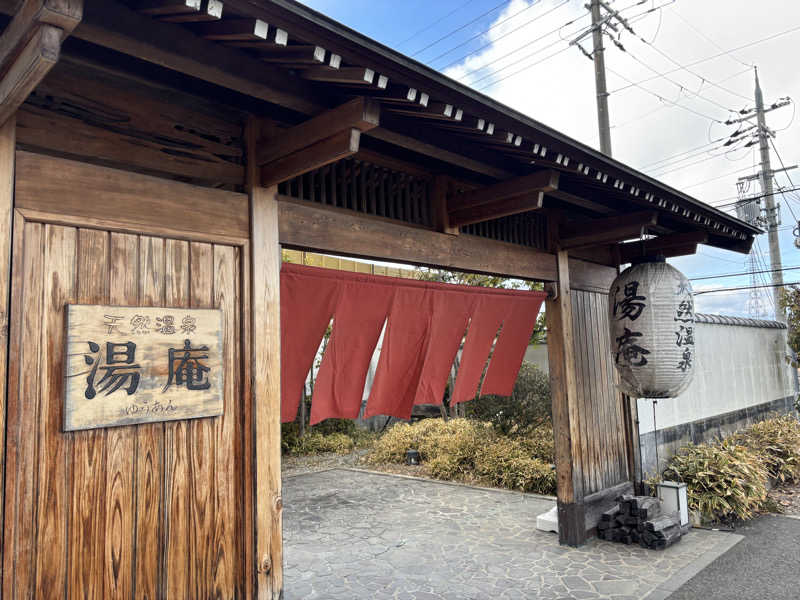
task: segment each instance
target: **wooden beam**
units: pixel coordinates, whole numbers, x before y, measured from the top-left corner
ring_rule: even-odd
[[[642,241],[618,244],[618,249],[620,253],[620,263],[629,263],[633,259],[662,254],[666,256],[669,251],[671,256],[677,256],[670,251],[681,251],[696,248],[697,244],[706,243],[708,239],[708,233],[700,231],[683,233],[669,234]],[[687,254],[694,254],[693,250]]]
[[[279,195],[280,237],[281,244],[300,249],[354,257],[412,264],[540,281],[552,281],[556,280],[555,256],[550,253],[517,245],[469,235],[454,236],[384,218],[360,214],[351,210],[320,206]],[[569,263],[572,288],[608,293],[609,285],[616,275],[616,269],[570,258]]]
[[[579,425],[576,370],[575,362],[572,305],[568,255],[565,250],[559,250],[556,255],[557,281],[551,288],[552,292],[546,301],[546,311],[548,322],[548,354],[555,448],[555,460],[557,483],[557,500],[560,543],[575,546],[582,544],[586,539],[585,520],[583,509],[583,479],[580,462],[574,459],[581,454],[572,450],[580,447],[581,441]]]
[[[614,214],[614,210],[607,206],[578,196],[560,189],[551,191],[546,194],[562,201],[599,214],[610,215]]]
[[[35,27],[31,37],[18,53],[10,62],[6,62],[6,70],[0,81],[0,124],[5,123],[17,110],[58,60],[63,30],[47,24]]]
[[[452,122],[456,123],[461,122],[464,116],[464,110],[452,104],[434,101],[430,101],[425,105],[420,104],[410,105],[399,105],[391,107],[390,110],[396,114],[441,120],[445,122]]]
[[[496,203],[517,196],[534,192],[549,192],[558,188],[559,173],[551,170],[543,170],[526,175],[452,196],[448,200],[448,209],[451,213],[487,204]]]
[[[216,21],[222,18],[224,6],[223,2],[219,0],[203,0],[200,10],[198,12],[163,16],[159,18],[159,20],[172,23],[187,23],[211,21]]]
[[[202,4],[201,0],[139,0],[133,4],[135,8],[138,12],[149,15],[172,15],[186,13],[194,13],[199,12]]]
[[[11,271],[11,249],[14,200],[15,146],[15,120],[12,116],[0,128],[0,283],[0,344],[0,446],[5,448],[8,367],[10,291]],[[5,451],[0,458],[0,472],[5,472]],[[0,486],[0,506],[4,506],[4,486]],[[0,530],[5,531],[3,520],[0,516]],[[0,553],[0,564],[3,564],[3,557]],[[21,231],[16,234],[21,237]]]
[[[657,224],[657,213],[650,211],[642,211],[607,218],[591,220],[580,224],[561,228],[561,234],[558,244],[561,249],[573,249],[601,245],[640,236],[648,226],[653,226]]]
[[[347,129],[303,149],[264,165],[261,169],[261,182],[263,187],[268,187],[287,180],[301,174],[355,154],[359,150],[360,133],[359,129]]]
[[[506,179],[514,175],[506,170],[440,147],[421,140],[416,137],[405,134],[395,130],[378,127],[368,132],[369,136],[443,162],[471,171],[492,177],[496,179]]]
[[[205,40],[180,27],[155,21],[128,8],[115,0],[86,0],[86,15],[74,33],[75,37],[208,82],[306,114],[315,114],[326,107],[316,101],[310,88],[301,81],[288,77],[285,72],[265,64],[241,51]]]
[[[259,59],[265,62],[275,63],[287,65],[318,65],[326,63],[326,51],[322,46],[306,45],[294,45],[292,46],[269,46],[253,47],[258,53]]]
[[[373,85],[376,79],[376,74],[374,70],[366,67],[343,67],[335,69],[325,66],[319,66],[303,70],[300,74],[301,77],[308,80],[339,84],[356,85]]]
[[[192,27],[192,31],[205,39],[219,41],[257,41],[262,42],[267,40],[269,27],[267,23],[259,19],[227,19],[218,21],[197,24]]]
[[[261,166],[275,161],[317,143],[345,130],[356,129],[360,131],[368,131],[378,126],[380,119],[380,107],[378,103],[363,97],[358,97],[332,109],[326,111],[267,140],[259,140],[256,156],[257,164]]]
[[[5,71],[8,64],[23,44],[29,40],[35,27],[44,24],[60,28],[63,32],[63,36],[68,36],[81,21],[83,11],[82,2],[65,0],[25,0],[14,13],[11,21],[2,32],[0,39],[0,72]]]
[[[457,227],[540,209],[543,204],[544,193],[534,191],[495,202],[458,210],[449,213],[449,222],[451,226]]]
[[[12,19],[0,36],[0,126],[12,116],[58,60],[62,40],[73,30],[80,21],[83,13],[83,5],[81,0],[24,0],[14,14]]]

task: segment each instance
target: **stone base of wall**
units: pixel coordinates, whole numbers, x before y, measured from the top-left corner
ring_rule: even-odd
[[[669,458],[675,454],[679,448],[691,442],[697,444],[715,439],[723,438],[751,424],[764,419],[771,413],[785,414],[794,412],[794,396],[788,396],[784,398],[680,425],[641,434],[640,440],[642,467],[646,479],[656,474],[656,442],[658,446],[658,465],[663,469]],[[665,403],[670,400],[660,400]]]

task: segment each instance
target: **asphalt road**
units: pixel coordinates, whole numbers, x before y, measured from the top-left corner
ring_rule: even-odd
[[[668,600],[740,600],[747,599],[770,600],[797,600],[800,596],[800,519],[770,515],[765,515],[737,528],[735,532],[745,537],[739,543],[704,569],[670,596]]]

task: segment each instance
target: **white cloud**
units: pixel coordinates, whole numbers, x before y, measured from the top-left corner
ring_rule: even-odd
[[[634,16],[655,5],[667,4],[670,0],[650,0],[636,7],[636,0],[613,0],[612,5],[630,18],[637,35],[652,43],[657,50],[626,32],[620,37],[628,53],[606,43],[613,155],[635,169],[732,133],[733,129],[691,112],[695,111],[724,122],[731,111],[752,105],[753,78],[740,61],[757,64],[766,102],[788,95],[800,101],[800,72],[794,59],[800,39],[800,31],[689,67],[701,78],[682,70],[642,84],[650,93],[636,87],[615,91],[628,84],[612,71],[636,82],[654,76],[642,62],[660,74],[719,53],[791,28],[800,23],[800,3],[783,0],[679,0],[638,20]],[[525,11],[535,0],[511,0],[491,21],[480,20],[416,57],[429,60],[495,24],[481,39],[488,46],[445,70],[446,74],[478,89],[497,80],[496,85],[482,91],[520,111],[587,144],[597,147],[597,133],[593,63],[573,47],[542,61],[551,54],[566,47],[571,34],[589,22],[584,0],[569,0],[561,7],[562,0],[541,0]],[[326,0],[308,2],[391,45],[450,11],[452,2],[435,5],[414,0],[399,5],[390,1],[371,4],[374,10],[362,10],[369,0],[340,3]],[[756,154],[750,149],[714,157],[702,152],[686,162],[698,163],[666,174],[670,167],[648,171],[659,179],[706,202],[716,203],[736,195],[736,177],[755,171]],[[697,255],[672,261],[690,276],[744,271],[745,256],[716,249],[703,249]],[[697,303],[702,311],[746,315],[746,292],[700,295]],[[470,5],[408,44],[418,49],[468,21],[482,11],[477,3]],[[800,163],[800,117],[779,134],[776,143],[786,165]],[[782,200],[781,246],[784,266],[800,265],[800,251],[793,246],[792,229],[797,221]],[[777,131],[791,123],[792,108],[770,112],[767,123]],[[439,69],[478,45],[474,41],[431,63]],[[747,277],[708,281],[714,288],[748,284]],[[761,236],[758,247],[766,267],[769,263],[766,236]],[[543,39],[535,40],[574,18],[578,21]],[[508,65],[552,42],[556,44],[512,66]],[[712,86],[709,82],[719,82],[744,98]],[[799,271],[786,273],[785,281],[800,281]],[[653,94],[685,106],[680,109],[658,99]],[[795,185],[800,185],[800,169],[791,173]],[[785,175],[777,175],[779,183],[790,186]],[[703,33],[711,42],[694,32],[685,21]],[[794,202],[793,210],[800,218],[800,202]],[[527,20],[552,11],[526,26]],[[587,37],[583,46],[590,50],[591,42]],[[406,13],[416,12],[411,24]],[[769,288],[762,295],[768,304]]]

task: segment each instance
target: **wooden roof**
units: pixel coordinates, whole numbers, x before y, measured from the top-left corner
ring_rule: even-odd
[[[498,181],[508,186],[543,169],[557,174],[557,186],[543,187],[544,200],[532,208],[544,208],[561,215],[561,236],[577,249],[606,241],[586,238],[588,232],[616,227],[621,236],[638,225],[647,234],[672,237],[673,255],[701,243],[746,253],[759,230],[621,163],[422,64],[352,30],[292,0],[86,0],[84,19],[71,36],[201,79],[278,107],[279,120],[290,126],[356,98],[368,98],[380,106],[380,124],[363,131],[361,149],[425,167],[430,173],[446,173],[465,185],[455,191],[461,195],[481,186],[496,192]],[[16,2],[0,0],[0,10],[10,13]],[[626,252],[635,255],[647,247],[645,242]],[[475,206],[466,206],[467,218],[474,218]]]

